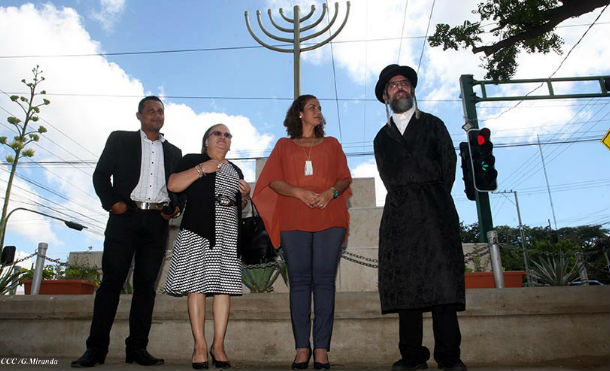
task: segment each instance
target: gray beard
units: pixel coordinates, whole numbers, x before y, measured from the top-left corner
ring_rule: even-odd
[[[390,106],[393,112],[396,113],[403,113],[407,111],[413,107],[413,98],[398,98],[400,99],[395,99],[390,102]]]

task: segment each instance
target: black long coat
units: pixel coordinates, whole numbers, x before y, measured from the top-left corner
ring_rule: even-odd
[[[375,158],[381,178],[388,192],[386,198],[379,233],[379,273],[378,282],[382,313],[390,313],[405,309],[420,309],[427,311],[433,305],[456,304],[458,310],[465,310],[464,260],[459,231],[459,219],[450,193],[455,177],[456,155],[450,136],[443,122],[435,116],[421,112],[420,119],[413,116],[402,136],[392,120],[379,131],[374,141]]]

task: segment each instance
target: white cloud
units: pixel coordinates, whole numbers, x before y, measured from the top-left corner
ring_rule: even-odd
[[[247,117],[238,115],[231,115],[224,113],[195,113],[188,105],[168,103],[166,107],[166,123],[163,130],[169,141],[181,147],[183,154],[190,153],[201,153],[202,139],[204,133],[210,126],[220,123],[225,124],[233,135],[231,150],[226,156],[230,158],[239,157],[252,157],[261,156],[270,145],[274,138],[269,135],[260,133],[253,125]],[[254,181],[254,161],[240,161],[239,165],[248,181]]]
[[[100,0],[100,10],[92,13],[92,18],[99,22],[102,27],[107,31],[112,31],[115,24],[120,17],[124,10],[125,6],[125,0]]]
[[[0,88],[6,92],[25,92],[25,87],[18,81],[23,78],[30,79],[32,68],[39,63],[46,79],[39,87],[49,92],[50,106],[41,107],[40,123],[48,129],[38,144],[31,147],[37,151],[33,161],[97,161],[111,130],[136,130],[140,127],[135,115],[137,104],[145,89],[138,79],[129,75],[118,65],[99,56],[86,58],[72,58],[6,59],[2,61],[2,73],[0,77]],[[11,209],[29,202],[28,208],[37,208],[30,203],[36,202],[54,209],[42,207],[40,211],[78,221],[87,226],[92,233],[84,233],[86,246],[69,246],[73,249],[84,249],[90,244],[100,246],[107,216],[93,190],[91,178],[94,166],[77,164],[70,166],[37,168],[22,165],[17,172],[45,186],[47,192],[16,177],[15,185],[28,190],[23,192],[15,188],[11,200]],[[71,8],[57,8],[49,4],[37,7],[27,4],[19,7],[0,8],[0,42],[4,55],[89,54],[100,52],[100,46],[84,28],[79,15]],[[229,153],[229,157],[261,155],[274,139],[257,131],[247,117],[209,112],[194,112],[189,106],[166,102],[166,124],[163,130],[169,141],[183,149],[183,153],[200,152],[202,135],[205,129],[215,123],[224,122],[234,133],[234,151]],[[57,236],[56,231],[65,230],[64,226],[46,219],[34,218],[25,211],[21,216],[18,211],[10,220],[10,229],[34,243],[43,240],[57,246],[68,243]],[[0,92],[0,106],[17,115],[18,107]],[[248,180],[254,179],[254,167],[245,162],[243,169]],[[15,38],[13,30],[20,28],[27,23],[29,31]],[[11,134],[5,127],[0,127],[0,135]],[[5,122],[6,113],[0,110],[0,120]],[[164,87],[160,86],[157,90],[165,95]],[[66,96],[61,93],[76,94]],[[127,98],[117,96],[133,96]]]

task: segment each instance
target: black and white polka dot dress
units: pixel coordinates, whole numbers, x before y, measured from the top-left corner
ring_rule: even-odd
[[[241,261],[237,256],[238,222],[238,215],[237,206],[222,206],[215,204],[215,233],[216,245],[210,248],[210,242],[205,238],[186,229],[180,230],[175,242],[165,288],[165,293],[176,296],[180,296],[192,293],[242,295]],[[220,171],[216,172],[215,189],[216,194],[235,195],[239,190],[238,182],[240,178],[234,168],[228,164],[221,163]],[[196,207],[187,203],[186,207]]]

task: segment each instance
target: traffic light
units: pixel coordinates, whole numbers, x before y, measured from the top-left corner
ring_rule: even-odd
[[[474,188],[480,192],[485,192],[497,190],[497,172],[495,168],[495,158],[493,155],[493,144],[490,140],[490,131],[487,127],[482,129],[472,129],[468,131],[468,143],[472,167],[472,171],[474,182]]]
[[[476,200],[476,191],[474,185],[472,170],[472,164],[470,156],[470,152],[469,147],[467,142],[461,142],[459,146],[460,151],[461,165],[463,174],[463,178],[465,186],[465,190],[464,191],[468,199],[474,201]]]

